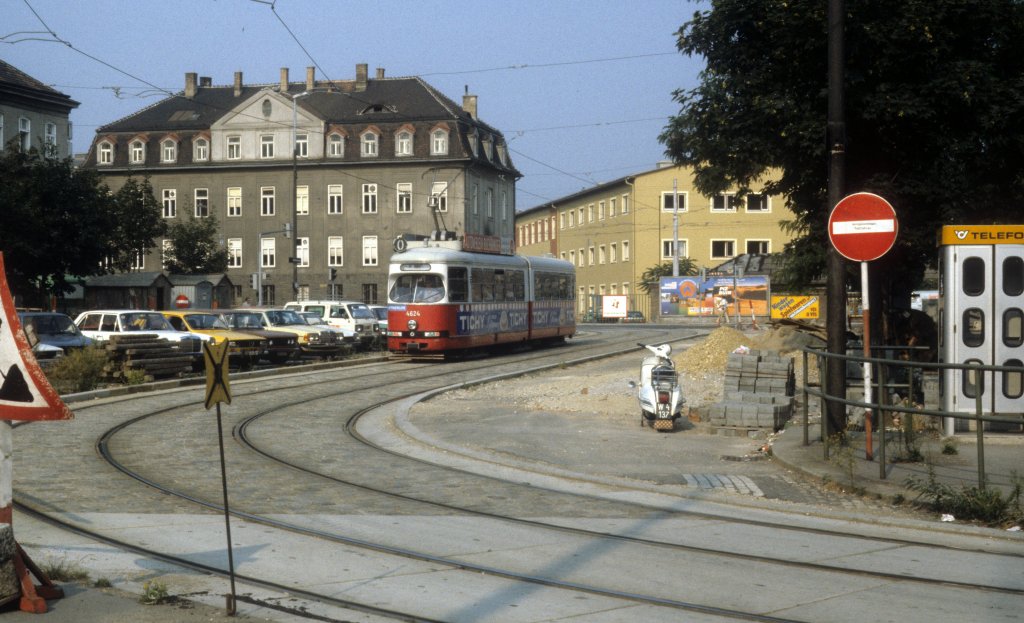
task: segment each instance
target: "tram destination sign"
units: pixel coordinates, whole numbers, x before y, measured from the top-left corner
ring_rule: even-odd
[[[898,223],[894,209],[885,199],[872,193],[861,192],[849,195],[838,202],[830,214],[828,226],[829,238],[837,252],[851,260],[865,262],[880,258],[891,249],[898,233]]]

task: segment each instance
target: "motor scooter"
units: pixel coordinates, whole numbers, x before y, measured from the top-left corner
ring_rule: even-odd
[[[675,420],[679,418],[682,406],[685,402],[678,380],[678,376],[671,358],[671,346],[667,344],[650,345],[637,343],[653,354],[643,357],[638,394],[641,411],[641,427],[648,423],[657,431],[670,431],[674,429]]]

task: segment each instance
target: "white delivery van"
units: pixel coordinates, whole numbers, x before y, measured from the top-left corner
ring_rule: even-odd
[[[333,327],[341,328],[345,333],[354,335],[359,346],[364,349],[368,349],[377,339],[379,335],[379,329],[376,317],[366,304],[354,301],[306,300],[288,302],[284,308],[300,311],[310,311],[319,314],[325,323]]]

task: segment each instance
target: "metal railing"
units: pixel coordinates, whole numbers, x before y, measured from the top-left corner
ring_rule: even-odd
[[[826,462],[830,456],[830,436],[828,428],[828,403],[835,403],[864,409],[867,417],[877,413],[879,425],[879,479],[886,479],[886,436],[885,419],[887,415],[903,414],[974,422],[977,433],[978,485],[983,490],[986,484],[984,450],[984,423],[1001,423],[1020,426],[1023,420],[1019,417],[1005,417],[985,414],[983,402],[984,386],[981,382],[982,374],[1004,372],[1024,375],[1024,367],[972,364],[930,363],[833,353],[805,346],[802,350],[803,362],[802,384],[803,446],[810,446],[809,397],[814,396],[821,400],[821,437]],[[970,371],[976,381],[974,413],[953,412],[927,408],[894,404],[889,399],[891,390],[905,388],[913,405],[915,369],[944,371],[949,370]],[[810,384],[808,363],[811,355],[817,359],[820,379],[827,379],[827,366],[851,362],[872,365],[873,395],[878,398],[872,402],[852,400],[846,396],[831,396],[819,385],[817,389]],[[892,382],[893,370],[905,370],[907,383]],[[908,351],[913,349],[897,346],[875,346],[871,350]]]

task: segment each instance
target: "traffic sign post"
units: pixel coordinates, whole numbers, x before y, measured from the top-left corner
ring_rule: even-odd
[[[230,585],[230,594],[226,596],[226,611],[229,616],[236,614],[236,588],[230,522],[230,516],[221,412],[221,402],[231,404],[231,392],[229,378],[229,344],[226,340],[219,344],[203,343],[204,358],[206,373],[206,393],[205,406],[208,411],[212,405],[216,406],[217,423],[220,457],[225,521],[226,527]]]
[[[898,233],[898,221],[893,207],[883,198],[872,193],[862,192],[849,195],[838,202],[830,214],[828,225],[829,238],[837,252],[849,259],[861,263],[862,314],[863,320],[863,355],[866,360],[871,357],[869,285],[868,263],[885,255],[892,247]],[[871,410],[868,406],[865,417],[866,459],[873,460]],[[872,401],[871,363],[864,361],[863,366],[864,390],[864,402],[870,405]]]

